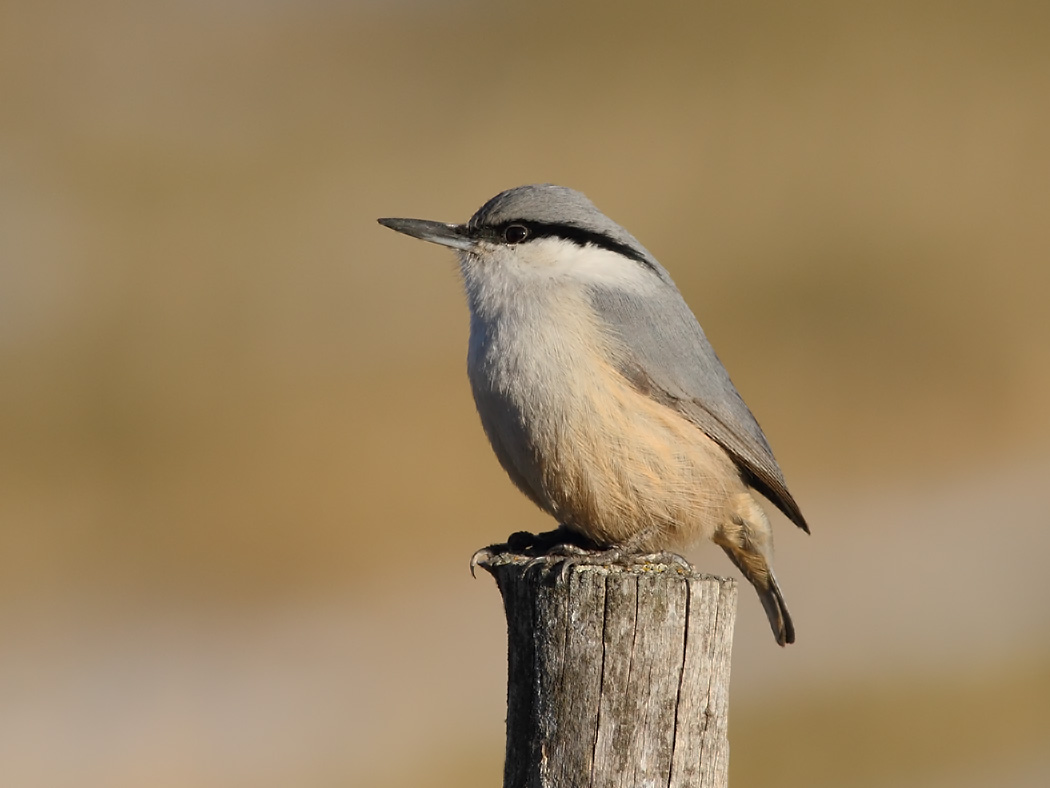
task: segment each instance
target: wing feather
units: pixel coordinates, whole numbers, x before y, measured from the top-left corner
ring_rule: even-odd
[[[799,507],[788,490],[783,474],[757,421],[737,391],[698,322],[664,271],[658,285],[651,293],[599,288],[592,291],[591,303],[613,335],[614,343],[621,355],[618,360],[622,374],[641,392],[677,410],[727,451],[737,465],[745,481],[767,498],[793,522],[808,533],[809,529]]]

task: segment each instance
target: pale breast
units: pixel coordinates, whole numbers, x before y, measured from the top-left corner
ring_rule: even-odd
[[[638,392],[612,364],[616,350],[597,323],[588,302],[563,292],[542,305],[518,304],[491,319],[472,318],[468,370],[481,421],[499,460],[517,486],[554,517],[598,542],[650,549],[678,547],[712,533],[723,514],[727,499],[744,488],[733,462],[716,443],[676,412]]]

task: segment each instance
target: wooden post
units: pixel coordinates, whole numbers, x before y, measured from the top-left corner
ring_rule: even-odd
[[[478,563],[494,575],[504,601],[508,627],[508,711],[504,788],[639,788],[643,786],[725,788],[728,780],[727,716],[731,650],[736,604],[735,580],[693,573],[668,564],[600,565],[537,566],[534,559],[512,552],[486,554]]]

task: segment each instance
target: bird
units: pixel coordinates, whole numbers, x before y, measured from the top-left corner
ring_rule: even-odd
[[[531,184],[505,190],[486,202],[465,224],[383,217],[379,223],[400,233],[456,250],[470,313],[467,371],[478,414],[496,457],[516,487],[569,532],[593,546],[631,555],[679,550],[707,538],[719,546],[756,590],[778,645],[795,642],[794,626],[772,567],[773,545],[771,524],[757,496],[765,497],[806,534],[810,530],[762,431],[667,270],[634,236],[598,209],[582,192],[552,184]]]

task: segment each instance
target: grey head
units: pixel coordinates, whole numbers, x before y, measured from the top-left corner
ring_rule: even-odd
[[[624,352],[618,362],[621,372],[642,392],[683,414],[729,453],[747,482],[770,500],[794,523],[808,532],[808,526],[790,492],[761,428],[737,391],[694,316],[665,269],[630,233],[604,214],[582,193],[565,187],[543,184],[522,186],[502,192],[485,203],[466,224],[450,224],[418,219],[379,219],[380,223],[401,233],[459,250],[470,257],[481,248],[495,252],[543,238],[556,238],[582,248],[590,247],[613,252],[646,274],[631,277],[633,283],[649,281],[642,287],[620,287],[611,277],[588,277],[585,281],[593,309],[611,336],[617,337]]]
[[[514,245],[532,240],[555,237],[582,246],[592,246],[618,253],[649,269],[665,282],[673,286],[669,275],[645,247],[630,233],[603,213],[581,192],[566,187],[550,184],[532,184],[509,189],[490,199],[464,225],[447,224],[425,220],[384,218],[379,220],[381,224],[408,235],[463,251],[472,251],[479,241]]]

